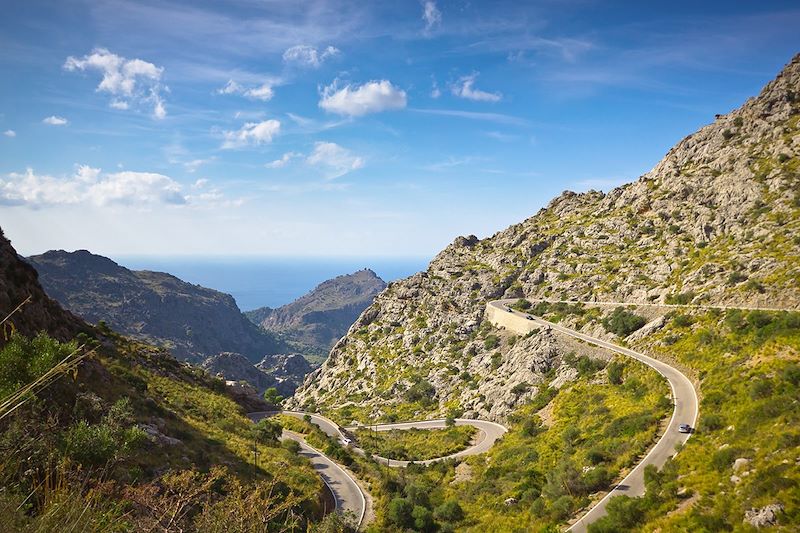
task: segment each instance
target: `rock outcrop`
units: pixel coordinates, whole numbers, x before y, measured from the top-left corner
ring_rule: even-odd
[[[275,309],[265,307],[246,312],[246,316],[265,330],[279,335],[290,343],[295,350],[308,355],[324,357],[364,310],[371,304],[377,294],[386,287],[386,283],[371,270],[365,269],[351,274],[339,276],[322,283],[308,293],[291,303]]]
[[[29,300],[4,323],[4,334],[0,336],[0,346],[4,345],[11,331],[15,330],[26,336],[32,336],[42,331],[46,331],[52,336],[63,341],[71,340],[78,333],[91,331],[90,326],[71,313],[62,309],[57,302],[47,296],[39,283],[38,275],[35,269],[21,259],[0,229],[0,302],[0,320],[6,318],[14,309],[27,300]]]
[[[679,142],[652,170],[634,182],[608,192],[563,193],[535,215],[486,239],[459,237],[432,261],[426,271],[389,285],[335,346],[321,368],[310,374],[292,400],[292,405],[339,409],[354,404],[376,416],[398,404],[415,404],[420,415],[460,410],[500,419],[547,380],[546,373],[559,365],[560,351],[546,331],[533,332],[525,338],[516,338],[494,330],[484,319],[484,305],[492,299],[517,297],[635,302],[703,302],[796,307],[800,301],[800,169],[800,54],[758,96]]]
[[[39,272],[39,279],[46,292],[64,307],[91,323],[103,321],[114,330],[149,343],[167,347],[179,358],[197,363],[212,355],[227,351],[241,353],[252,362],[259,362],[265,355],[285,351],[285,345],[259,329],[247,320],[230,295],[185,282],[169,274],[149,271],[132,271],[119,265],[110,259],[81,250],[76,252],[52,251],[26,259]]]

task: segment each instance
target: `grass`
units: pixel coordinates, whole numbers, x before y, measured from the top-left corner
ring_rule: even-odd
[[[359,445],[369,453],[396,460],[417,461],[432,459],[453,454],[467,448],[470,444],[477,431],[473,426],[454,426],[443,429],[419,429],[395,430],[374,432],[366,428],[357,430],[356,435]]]

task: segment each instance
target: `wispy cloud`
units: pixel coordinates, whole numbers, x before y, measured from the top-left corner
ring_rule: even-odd
[[[249,122],[244,124],[239,130],[227,131],[223,131],[223,135],[224,141],[221,147],[225,149],[239,148],[251,145],[258,145],[270,143],[273,139],[280,131],[281,125],[280,121],[274,119],[270,119],[260,122]]]
[[[440,26],[442,21],[442,16],[441,12],[438,8],[435,1],[427,0],[422,3],[423,11],[422,18],[425,23],[424,32],[429,33],[434,29]]]
[[[338,79],[330,85],[325,87],[322,91],[319,107],[329,112],[354,117],[391,110],[395,110],[405,108],[407,103],[406,93],[387,80],[372,81],[359,85],[346,85],[342,88],[338,88]]]
[[[281,158],[277,159],[265,164],[265,167],[274,169],[286,167],[293,159],[299,158],[303,156],[303,154],[296,152],[291,151],[283,154]]]
[[[485,121],[518,126],[525,126],[530,124],[530,122],[522,118],[510,115],[497,113],[475,112],[458,110],[444,109],[409,108],[409,110],[414,112],[435,115],[447,116],[467,119]]]
[[[229,79],[225,86],[217,90],[217,94],[228,95],[234,94],[243,96],[250,99],[264,101],[268,101],[272,99],[274,95],[274,87],[282,81],[275,79],[271,79],[255,86],[247,87],[241,85],[232,79]]]
[[[53,126],[62,126],[67,125],[69,121],[66,118],[54,115],[42,119],[42,123]]]
[[[99,92],[107,92],[113,96],[110,106],[116,109],[128,109],[131,103],[145,104],[152,107],[152,116],[157,119],[163,119],[166,115],[166,109],[161,93],[162,87],[160,82],[164,69],[141,59],[127,59],[112,53],[104,48],[96,48],[91,53],[79,58],[69,56],[62,67],[67,71],[86,70],[96,70],[102,74],[102,79],[96,89]]]
[[[333,46],[328,46],[322,50],[319,50],[315,47],[308,45],[296,45],[285,50],[282,57],[285,63],[291,63],[306,67],[314,68],[318,68],[327,60],[341,54],[340,50]]]
[[[16,137],[17,133],[13,130],[9,129],[3,132],[3,135],[10,138]]]
[[[475,82],[479,74],[473,73],[467,76],[464,76],[451,85],[451,90],[454,95],[462,98],[474,101],[495,102],[499,102],[502,98],[502,94],[498,92],[487,92],[474,87]]]
[[[354,170],[360,169],[365,165],[365,161],[362,157],[354,155],[351,151],[335,143],[329,142],[316,142],[313,151],[305,161],[310,165],[322,168],[325,174],[325,179],[332,179],[337,178]]]

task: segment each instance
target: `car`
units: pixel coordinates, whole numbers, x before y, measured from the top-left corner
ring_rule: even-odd
[[[505,307],[507,308],[505,310],[508,312],[512,312],[513,314],[513,309],[509,307]]]
[[[532,316],[528,315],[526,315],[526,319],[529,320],[534,320]]]
[[[692,428],[689,424],[680,424],[677,430],[681,433],[685,433],[687,434],[692,433],[693,429]]]
[[[350,445],[352,441],[348,438],[347,437],[343,437],[341,440],[342,444],[346,447]]]

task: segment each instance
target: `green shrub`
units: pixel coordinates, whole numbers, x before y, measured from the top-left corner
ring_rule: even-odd
[[[451,522],[460,522],[464,517],[464,511],[456,499],[449,499],[444,502],[435,509],[434,515],[437,520]]]
[[[31,339],[25,337],[15,332],[8,343],[0,351],[0,398],[5,398],[24,386],[34,381],[48,371],[66,357],[77,349],[76,342],[62,343],[42,333]]]
[[[389,524],[402,528],[411,527],[413,523],[412,513],[414,509],[413,503],[404,498],[393,498],[389,503],[386,513],[386,519]]]
[[[486,337],[484,341],[484,345],[485,349],[490,350],[495,348],[499,345],[500,341],[499,336],[492,334]]]
[[[610,382],[615,385],[619,385],[623,383],[623,377],[624,365],[619,362],[613,362],[608,365],[606,369],[608,376]]]
[[[418,402],[424,405],[429,405],[433,403],[436,391],[432,384],[426,380],[420,380],[412,385],[404,394],[405,399],[409,402]]]
[[[625,337],[644,326],[647,321],[642,317],[630,312],[621,307],[617,307],[608,317],[604,318],[602,322],[606,331],[613,333],[621,337]]]

